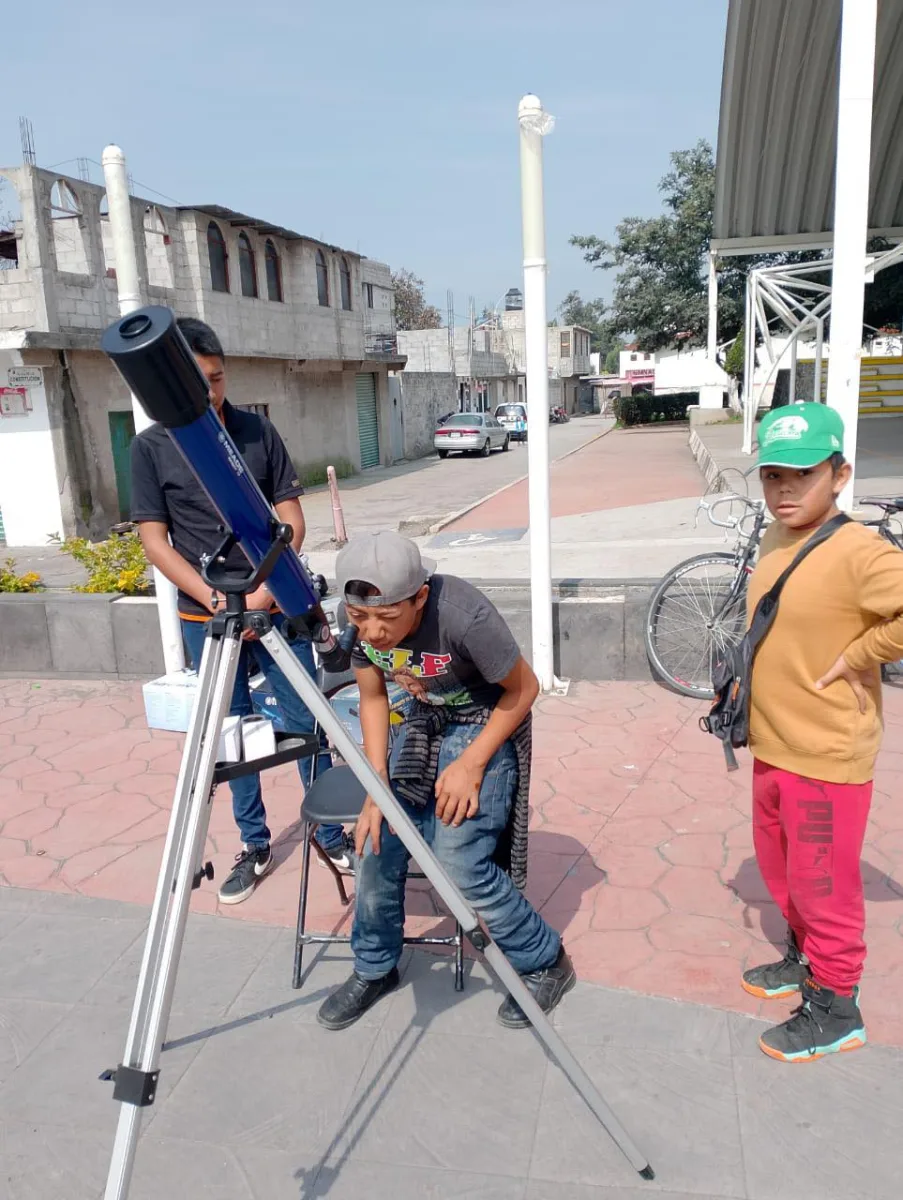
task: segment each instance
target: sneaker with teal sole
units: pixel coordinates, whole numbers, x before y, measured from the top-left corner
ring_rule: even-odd
[[[799,949],[793,931],[788,931],[787,948],[784,958],[780,962],[761,965],[746,971],[742,977],[742,986],[746,992],[760,999],[776,999],[798,993],[809,975],[809,961]]]
[[[858,1002],[860,993],[856,988],[852,997],[839,996],[809,977],[801,988],[802,1004],[787,1021],[766,1031],[759,1040],[759,1046],[765,1054],[777,1060],[790,1063],[814,1061],[829,1054],[852,1051],[867,1045],[867,1035]]]

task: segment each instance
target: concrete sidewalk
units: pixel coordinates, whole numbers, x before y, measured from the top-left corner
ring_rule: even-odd
[[[312,961],[301,992],[290,990],[291,934],[271,927],[193,915],[189,923],[156,1105],[145,1116],[130,1200],[201,1197],[207,1200],[425,1200],[637,1200],[648,1195],[673,1200],[796,1200],[802,1194],[826,1200],[895,1200],[899,1195],[899,1132],[903,1122],[903,1051],[880,1047],[799,1069],[778,1066],[755,1048],[761,1023],[749,1017],[580,984],[555,1013],[554,1023],[657,1171],[654,1184],[640,1181],[531,1034],[506,1032],[493,1019],[502,995],[479,965],[470,966],[464,994],[454,993],[449,963],[427,955],[406,953],[402,986],[357,1025],[337,1035],[314,1023],[323,995],[349,970],[343,951],[323,952]],[[95,1200],[102,1196],[118,1109],[98,1073],[121,1059],[147,910],[113,902],[0,887],[0,1196],[5,1200]]]

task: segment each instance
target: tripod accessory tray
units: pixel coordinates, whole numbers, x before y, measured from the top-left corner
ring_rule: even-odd
[[[214,784],[219,784],[262,772],[287,763],[313,756],[325,751],[315,734],[282,733],[276,732],[277,751],[273,754],[246,761],[217,765],[214,774]]]

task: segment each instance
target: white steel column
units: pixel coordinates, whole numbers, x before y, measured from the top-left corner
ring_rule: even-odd
[[[116,144],[105,147],[102,158],[109,212],[110,230],[112,236],[120,314],[124,316],[142,306],[138,263],[131,212],[126,161],[122,151]],[[185,665],[183,645],[177,606],[177,589],[155,568],[153,574],[166,673],[182,670]],[[137,433],[153,424],[133,394],[130,399]]]
[[[715,363],[717,355],[718,313],[718,297],[717,262],[715,254],[710,250],[708,256],[708,312],[707,335],[707,357],[711,363]]]
[[[827,402],[841,413],[845,426],[845,454],[855,470],[860,384],[864,295],[864,263],[866,254],[877,11],[877,0],[844,0],[842,6],[834,224],[831,320]],[[839,500],[842,508],[852,508],[854,482],[853,478]]]
[[[756,310],[755,297],[756,277],[754,272],[750,272],[747,278],[745,293],[745,336],[744,359],[744,391],[742,408],[744,434],[742,452],[750,456],[753,452],[753,443],[755,432],[756,400],[755,396],[756,340]]]
[[[552,119],[543,112],[540,100],[535,95],[525,95],[519,105],[521,185],[524,262],[524,304],[528,429],[528,460],[533,668],[543,691],[551,691],[555,685],[553,651],[550,507],[549,442],[548,326],[547,321],[542,136],[552,128]]]

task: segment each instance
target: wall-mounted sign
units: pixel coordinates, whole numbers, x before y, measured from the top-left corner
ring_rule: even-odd
[[[28,416],[32,410],[26,387],[0,387],[0,417],[7,417]]]
[[[7,373],[9,387],[13,389],[22,388],[41,387],[43,383],[43,373],[40,367],[9,367]]]

